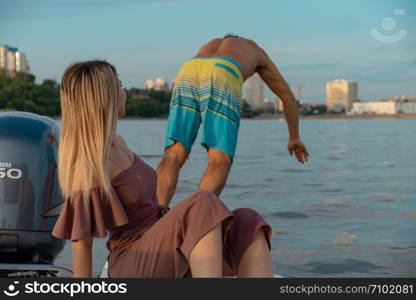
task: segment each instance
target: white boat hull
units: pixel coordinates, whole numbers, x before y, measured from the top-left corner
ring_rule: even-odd
[[[106,262],[100,274],[99,273],[99,278],[108,278],[108,262]],[[274,278],[284,278],[283,276],[278,274],[274,274],[273,277]],[[235,277],[226,277],[229,278],[237,278]]]

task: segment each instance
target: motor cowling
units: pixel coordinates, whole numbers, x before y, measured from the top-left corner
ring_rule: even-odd
[[[58,216],[63,200],[57,178],[57,154],[59,139],[59,127],[57,122],[48,117],[26,112],[5,112],[0,114],[0,263],[52,263],[64,246],[65,242],[52,236],[51,232]]]

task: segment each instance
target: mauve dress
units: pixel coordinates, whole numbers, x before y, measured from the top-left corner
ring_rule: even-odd
[[[231,211],[226,206],[215,194],[206,191],[194,193],[171,208],[159,205],[156,194],[157,175],[154,169],[144,162],[138,155],[134,153],[134,163],[128,168],[124,170],[112,180],[112,197],[102,197],[99,189],[94,189],[87,200],[77,194],[65,201],[52,233],[57,238],[74,240],[87,239],[91,237],[103,237],[110,233],[107,243],[109,268],[108,277],[163,277],[167,278],[192,277],[189,262],[190,253],[197,242],[217,224],[222,223],[223,243],[223,276],[235,276],[242,256],[253,241],[257,230],[263,230],[270,251],[271,242],[272,228],[257,211],[247,208],[241,208]]]

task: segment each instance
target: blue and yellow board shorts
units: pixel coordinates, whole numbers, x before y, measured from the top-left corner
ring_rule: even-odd
[[[213,148],[226,153],[233,159],[235,154],[240,120],[240,101],[242,93],[243,78],[240,66],[236,61],[227,57],[198,57],[187,61],[181,68],[175,80],[170,107],[165,147],[169,147],[177,141],[182,143],[189,154],[195,140],[201,123],[202,123],[202,137],[201,144],[206,148]]]

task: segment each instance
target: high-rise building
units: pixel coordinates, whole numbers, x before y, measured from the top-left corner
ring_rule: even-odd
[[[29,73],[30,69],[25,54],[21,52],[16,48],[5,45],[6,46],[0,46],[0,68],[2,68],[6,69],[10,72],[22,72]]]
[[[20,72],[24,72],[27,73],[30,71],[25,54],[19,51],[17,51],[16,54],[16,71]]]
[[[7,63],[8,51],[6,46],[0,46],[0,68],[7,68]]]
[[[263,81],[260,76],[256,73],[254,75],[249,78],[246,82],[246,100],[247,102],[250,106],[252,110],[263,110],[264,106],[264,85]]]
[[[7,55],[7,65],[6,69],[9,71],[16,71],[16,60],[15,51],[12,51],[8,50]]]
[[[340,80],[335,80],[327,82],[326,88],[327,96],[327,107],[328,111],[339,112],[344,111],[346,112],[351,110],[353,102],[358,100],[358,84],[359,83],[342,79]]]

